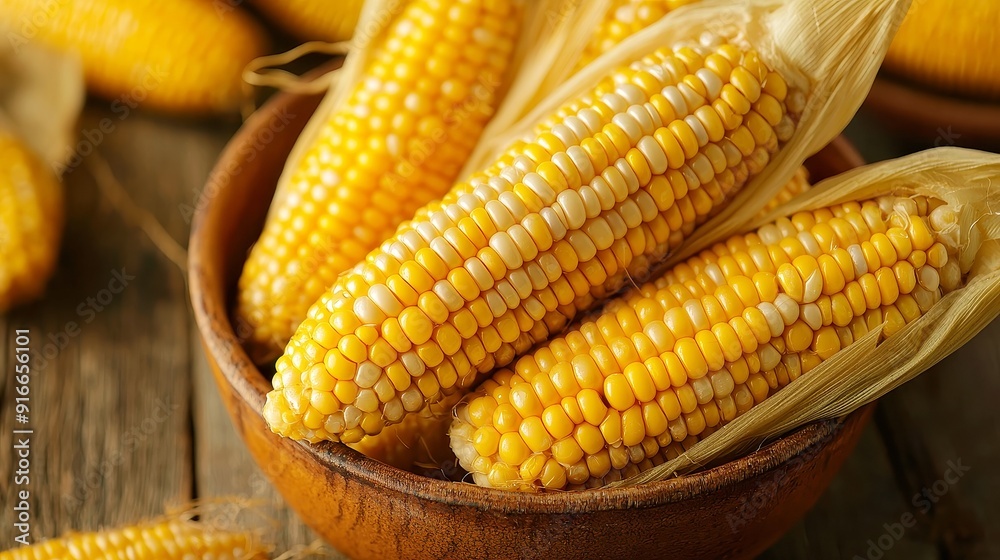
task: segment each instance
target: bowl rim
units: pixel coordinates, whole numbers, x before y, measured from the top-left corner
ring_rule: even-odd
[[[691,499],[765,475],[798,455],[831,443],[846,425],[861,421],[872,403],[842,418],[811,423],[763,446],[749,454],[706,470],[661,481],[626,487],[600,488],[577,492],[513,492],[436,479],[412,473],[381,463],[339,443],[325,442],[314,444],[288,440],[325,469],[338,471],[346,479],[353,479],[364,484],[450,506],[466,506],[501,514],[560,514],[617,510],[627,508],[647,508]],[[207,357],[222,374],[230,391],[235,391],[241,401],[260,417],[266,394],[271,388],[268,378],[252,362],[240,343],[230,319],[230,298],[222,275],[206,275],[206,266],[223,267],[222,261],[209,263],[206,253],[212,253],[218,242],[204,235],[209,219],[224,214],[217,209],[239,182],[234,177],[203,205],[198,206],[192,223],[189,245],[189,287],[191,302]],[[302,101],[302,94],[278,93],[249,118],[225,147],[210,177],[232,160],[239,161],[241,148],[273,115]],[[862,157],[842,135],[830,143],[856,167],[865,163]],[[224,389],[217,376],[220,393]]]
[[[928,137],[937,134],[935,145],[952,144],[964,135],[972,139],[984,142],[1000,142],[1000,103],[979,98],[961,96],[932,89],[895,74],[883,72],[877,76],[863,106],[883,117],[925,125],[931,128],[941,126],[931,133],[929,129],[923,133]],[[953,138],[949,138],[953,134],[958,134]]]

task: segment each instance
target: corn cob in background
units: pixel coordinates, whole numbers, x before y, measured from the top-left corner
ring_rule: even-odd
[[[792,175],[803,159],[833,138],[860,104],[880,62],[871,58],[872,47],[882,53],[905,8],[905,2],[792,0],[779,6],[765,1],[742,7],[699,6],[659,22],[680,37],[698,18],[743,21],[742,9],[764,16],[791,49],[785,54],[807,66],[788,65],[795,76],[812,75],[809,98],[766,65],[746,41],[738,45],[698,31],[673,50],[624,43],[629,55],[640,52],[631,65],[614,69],[624,55],[602,57],[607,70],[590,65],[583,76],[608,71],[597,86],[583,90],[539,121],[535,130],[509,146],[497,161],[425,208],[354,268],[344,273],[313,307],[278,361],[263,413],[272,431],[295,439],[355,442],[450,394],[465,392],[486,372],[510,363],[516,356],[565,326],[578,312],[621,287],[627,278],[641,279],[650,266],[676,247],[752,176],[762,171],[757,200],[750,199],[739,209],[753,217]],[[817,24],[850,33],[815,34]],[[870,28],[849,25],[859,18],[874,22]],[[797,113],[804,108],[811,118],[796,125]],[[767,166],[776,150],[779,161]]]
[[[609,303],[600,314],[520,359],[512,370],[503,370],[485,382],[468,404],[459,405],[451,443],[463,467],[482,485],[523,490],[594,487],[642,472],[680,453],[683,448],[735,418],[881,324],[887,338],[925,312],[944,295],[961,286],[954,209],[940,201],[917,197],[884,197],[791,215],[746,235],[735,236],[677,266],[663,276]]]
[[[885,58],[885,68],[893,74],[948,93],[991,100],[1000,99],[1000,60],[995,54],[1000,51],[1000,36],[996,31],[1000,26],[1000,4],[994,0],[971,0],[959,3],[949,0],[921,0],[915,2],[899,30]]]
[[[410,0],[392,23],[346,102],[323,115],[322,108],[313,118],[319,125],[316,135],[303,134],[296,149],[303,148],[299,158],[290,158],[262,234],[249,256],[239,282],[237,321],[253,326],[246,347],[259,363],[278,355],[312,305],[343,271],[359,261],[424,204],[444,194],[452,184],[493,111],[514,48],[522,4],[519,0],[469,0],[454,5],[432,0]]]
[[[109,531],[86,533],[71,533],[62,537],[0,553],[0,560],[91,560],[118,558],[127,558],[133,560],[186,560],[196,558],[212,558],[222,560],[260,560],[268,558],[267,549],[250,534],[211,530],[196,522],[183,520],[163,520]]]
[[[242,69],[253,59],[264,54],[267,36],[259,25],[240,9],[217,10],[217,4],[200,0],[174,0],[167,2],[152,0],[6,0],[0,4],[0,28],[6,29],[4,36],[17,45],[37,41],[55,50],[81,58],[90,91],[131,109],[140,106],[163,111],[193,114],[236,111],[242,98]]]
[[[352,37],[360,15],[364,0],[338,0],[334,2],[327,0],[252,0],[251,5],[282,28],[304,41],[319,40],[334,43],[348,40]]]
[[[11,134],[0,131],[0,314],[15,305],[28,302],[40,296],[57,263],[64,218],[62,186],[52,170],[19,139]]]
[[[580,69],[630,36],[654,23],[671,11],[679,7],[695,2],[699,0],[611,0],[608,10],[582,54],[577,66]]]

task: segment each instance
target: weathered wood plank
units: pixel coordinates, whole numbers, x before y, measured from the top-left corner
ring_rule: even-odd
[[[918,532],[946,558],[996,558],[1000,555],[1000,474],[995,467],[998,456],[996,442],[1000,440],[1000,417],[995,403],[1000,391],[1000,350],[996,343],[1000,336],[1000,322],[994,322],[965,347],[939,364],[920,378],[887,398],[878,424],[894,467],[895,481],[916,517]]]
[[[32,381],[32,425],[34,429],[31,484],[32,540],[53,536],[69,530],[86,530],[125,523],[160,513],[166,505],[189,501],[193,492],[190,431],[189,326],[184,275],[155,249],[144,234],[107,202],[91,178],[85,160],[66,176],[68,220],[59,269],[44,300],[0,319],[3,399],[5,413],[11,401],[12,330],[30,327],[36,356]],[[189,196],[183,189],[193,178],[185,162],[206,148],[194,126],[167,126],[162,120],[135,113],[122,120],[104,102],[94,102],[81,122],[81,150],[92,158],[94,149],[103,153],[121,181],[122,186],[137,203],[154,211],[177,240],[185,237],[187,228],[172,209]],[[13,504],[10,445],[0,447],[0,492],[3,504]],[[0,541],[4,548],[13,543],[12,525],[0,523]],[[11,414],[0,416],[0,432],[6,442],[14,421]],[[104,118],[114,125],[112,130],[96,135]]]

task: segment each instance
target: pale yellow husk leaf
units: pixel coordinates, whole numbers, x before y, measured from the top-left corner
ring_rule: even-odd
[[[85,90],[82,68],[77,60],[44,49],[30,42],[24,43],[2,40],[0,44],[0,130],[14,134],[56,171],[73,155],[76,135],[76,124],[84,102]],[[8,38],[10,32],[0,27],[0,37]]]
[[[750,231],[781,216],[884,195],[906,196],[921,195],[941,199],[958,209],[960,234],[960,265],[968,280],[965,286],[943,297],[931,310],[876,346],[881,329],[872,331],[713,434],[696,444],[681,456],[616,485],[630,485],[660,480],[696,469],[711,462],[750,451],[764,441],[814,421],[841,417],[875,400],[912,379],[963,345],[1000,315],[1000,155],[955,148],[941,148],[857,169],[827,180],[761,218],[734,228],[740,231]],[[711,232],[704,236],[706,244],[722,241],[729,233]]]

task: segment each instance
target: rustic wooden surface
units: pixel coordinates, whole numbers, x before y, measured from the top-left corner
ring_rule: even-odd
[[[96,129],[102,118],[114,118],[114,131],[84,146],[91,154],[67,178],[69,221],[58,272],[44,301],[0,317],[0,435],[0,520],[0,550],[14,544],[11,519],[14,494],[10,434],[15,425],[12,410],[14,329],[31,329],[33,349],[65,343],[46,365],[36,362],[31,386],[33,431],[31,501],[33,539],[132,522],[194,499],[236,495],[249,498],[273,521],[269,531],[279,551],[311,543],[316,537],[287,509],[242,448],[219,402],[189,309],[184,272],[152,243],[135,212],[94,182],[92,167],[104,158],[135,205],[149,212],[178,244],[186,244],[188,224],[185,208],[193,204],[216,156],[235,127],[234,123],[174,121],[137,111],[121,121],[105,101],[90,102],[81,129]],[[1000,412],[994,403],[1000,395],[1000,324],[994,324],[960,352],[885,399],[857,450],[815,509],[763,558],[1000,558]],[[913,149],[887,138],[862,117],[848,131],[870,161],[902,154]],[[78,309],[90,297],[96,297],[122,269],[134,279],[97,313]],[[932,508],[919,495],[927,487],[939,491]],[[948,471],[951,464],[965,467],[957,481]],[[952,143],[957,130],[945,133],[937,144]],[[913,515],[912,528],[897,524]],[[70,321],[80,325],[79,332],[66,328]]]

